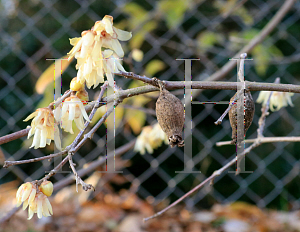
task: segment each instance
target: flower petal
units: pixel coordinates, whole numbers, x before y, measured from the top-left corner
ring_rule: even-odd
[[[28,204],[28,200],[25,200],[23,204],[23,208],[21,209],[26,210],[27,207],[29,203]]]
[[[28,209],[28,219],[26,220],[29,220],[33,217],[34,213],[32,209],[31,208],[30,206]]]
[[[38,218],[42,218],[43,214],[42,215],[43,210],[42,203],[42,199],[39,197],[38,196],[37,203],[37,214]]]
[[[47,197],[45,200],[45,201],[51,215],[53,215],[52,207]]]
[[[114,33],[113,28],[113,20],[112,16],[110,16],[106,15],[102,20],[103,24],[104,22],[105,27],[105,31],[112,36],[113,36]]]
[[[27,118],[22,121],[27,121],[37,116],[38,112],[34,111],[36,112],[31,113],[28,117],[25,117]]]
[[[32,204],[33,200],[34,201],[36,194],[36,190],[37,189],[33,188],[30,195],[28,199],[28,203],[31,204]]]
[[[132,33],[130,32],[125,31],[117,28],[113,27],[114,31],[116,32],[117,36],[120,41],[127,41],[132,37]]]
[[[24,202],[29,196],[31,192],[32,188],[32,184],[30,183],[26,183],[23,188],[24,190],[24,192],[23,192],[21,201]]]
[[[120,43],[117,39],[113,39],[112,38],[111,43],[112,48],[119,57],[123,57],[124,56],[124,52]]]

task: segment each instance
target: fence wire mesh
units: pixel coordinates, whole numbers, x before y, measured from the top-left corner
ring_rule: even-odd
[[[184,1],[180,0],[168,1],[141,0],[137,1],[91,1],[71,0],[61,1],[49,0],[31,1],[2,0],[0,6],[1,33],[0,44],[0,130],[1,136],[26,128],[28,124],[22,121],[39,106],[47,104],[43,99],[53,99],[53,85],[46,87],[52,89],[43,95],[37,93],[33,87],[40,76],[51,63],[47,58],[60,58],[70,50],[69,38],[78,37],[82,31],[91,28],[95,21],[100,20],[106,15],[112,15],[116,26],[133,32],[133,37],[129,43],[124,43],[125,57],[130,58],[132,49],[136,48],[144,51],[144,59],[140,62],[133,61],[132,67],[125,64],[126,71],[133,71],[138,74],[154,75],[160,79],[178,81],[184,80],[184,62],[175,59],[182,58],[200,58],[200,61],[192,61],[192,80],[204,80],[219,69],[256,35],[272,18],[284,2],[277,0],[220,1]],[[129,183],[135,183],[137,187],[135,191],[143,198],[155,197],[155,204],[164,199],[175,200],[209,176],[213,171],[229,162],[236,155],[234,146],[215,147],[216,142],[230,140],[231,130],[228,118],[219,127],[213,124],[228,106],[224,105],[197,105],[192,106],[193,130],[193,159],[195,166],[202,173],[186,174],[174,172],[183,170],[183,150],[164,145],[150,154],[141,155],[131,150],[122,155],[122,160],[130,160],[130,164],[120,166],[123,175]],[[244,200],[265,207],[296,209],[300,207],[299,174],[299,143],[272,143],[262,145],[251,152],[246,159],[246,170],[253,171],[252,174],[235,175],[226,173],[217,178],[213,187],[206,186],[184,202],[190,209],[195,206],[208,207],[217,202],[225,203],[238,200]],[[273,82],[276,77],[281,77],[281,82],[299,84],[300,3],[298,1],[272,33],[248,55],[254,61],[245,61],[245,80],[260,82]],[[299,112],[300,97],[293,95],[294,107],[284,108],[277,112],[271,113],[266,122],[265,136],[296,136],[300,135]],[[0,169],[0,184],[16,179],[23,181],[38,179],[53,167],[53,163],[46,161]],[[25,137],[1,146],[1,159],[19,160],[43,156],[51,152],[52,147],[38,150],[30,149]],[[78,169],[105,154],[105,129],[103,125],[95,136],[73,157]],[[194,101],[228,101],[235,91],[204,90],[200,95],[194,96]],[[138,135],[131,130],[125,118],[116,130],[116,148],[131,141]],[[77,75],[74,61],[62,76],[63,91],[67,90],[71,78]],[[247,138],[255,138],[261,104],[256,104],[256,111],[253,123],[247,133]],[[154,60],[162,61],[163,67],[153,74],[148,63]],[[116,76],[116,83],[124,89],[128,87],[132,81]],[[144,125],[155,123],[156,117],[148,113]],[[236,81],[236,68],[223,80]],[[155,109],[155,100],[151,100],[144,108]],[[61,173],[54,176],[55,181],[63,179],[67,174]],[[179,97],[183,98],[183,91],[176,91]],[[256,100],[259,92],[253,92],[253,96]]]

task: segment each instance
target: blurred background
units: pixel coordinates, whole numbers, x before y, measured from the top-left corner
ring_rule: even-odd
[[[82,31],[89,29],[106,15],[114,16],[114,26],[132,32],[133,36],[128,42],[121,42],[125,53],[123,65],[125,70],[165,80],[180,81],[184,80],[184,62],[175,60],[181,58],[200,58],[201,60],[192,62],[192,80],[204,80],[218,70],[256,35],[271,19],[284,2],[279,0],[255,0],[241,1],[235,0],[223,1],[219,0],[207,1],[166,0],[162,1],[146,0],[126,1],[40,0],[1,0],[0,8],[0,136],[15,132],[25,128],[30,123],[22,121],[38,107],[46,107],[53,99],[53,84],[35,86],[40,76],[52,64],[46,58],[61,58],[72,49],[68,38],[79,37]],[[213,124],[226,109],[226,105],[198,105],[192,105],[193,129],[193,157],[195,168],[202,173],[182,174],[174,172],[183,170],[183,149],[162,145],[151,154],[147,153],[143,155],[131,149],[116,160],[116,167],[124,173],[104,178],[105,174],[101,176],[102,183],[96,182],[97,191],[90,194],[88,199],[92,201],[102,192],[106,182],[115,177],[115,182],[110,185],[110,191],[116,192],[127,189],[154,206],[162,203],[166,205],[180,197],[235,157],[235,146],[215,147],[217,141],[227,141],[231,139],[231,128],[227,117],[219,127]],[[246,156],[246,170],[254,173],[235,175],[226,172],[216,179],[213,187],[206,186],[184,201],[188,210],[199,209],[208,209],[217,203],[226,203],[236,201],[244,201],[258,206],[281,210],[295,210],[300,208],[299,143],[283,143],[263,144]],[[276,77],[281,77],[281,83],[300,84],[300,46],[300,3],[296,2],[294,6],[268,37],[247,55],[254,60],[245,62],[245,79],[249,81],[262,82],[274,82]],[[158,92],[128,99],[117,108],[116,148],[133,140],[138,136],[144,126],[156,124],[156,118],[154,113]],[[292,98],[295,107],[287,107],[275,112],[271,112],[266,121],[265,136],[300,136],[299,110],[300,98],[296,93]],[[15,181],[16,185],[43,177],[45,173],[53,168],[53,162],[45,161],[15,166],[6,169],[0,168],[0,184],[6,184],[11,181]],[[52,145],[40,150],[28,149],[32,141],[25,137],[0,146],[0,161],[29,159],[50,154],[53,149]],[[87,142],[74,157],[77,170],[81,169],[84,165],[105,155],[106,129],[103,124],[91,141]],[[206,90],[194,97],[194,101],[229,101],[236,91]],[[63,92],[69,89],[69,82],[76,74],[74,60],[62,75]],[[247,133],[247,138],[255,138],[262,105],[257,103],[253,122]],[[143,83],[115,76],[117,85],[125,89],[143,85]],[[236,68],[221,80],[228,81],[236,81]],[[52,178],[53,183],[62,180],[68,173],[59,173]],[[64,133],[64,147],[75,138]],[[142,52],[142,60],[135,60],[134,52]],[[91,101],[100,88],[89,91]],[[183,90],[173,91],[179,98],[183,99]],[[252,92],[253,98],[257,99],[259,92]],[[62,170],[70,171],[67,165]]]

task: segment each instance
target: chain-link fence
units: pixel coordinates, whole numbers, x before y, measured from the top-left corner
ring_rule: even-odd
[[[125,58],[130,61],[123,65],[127,71],[133,71],[138,74],[154,75],[162,80],[184,80],[184,62],[175,59],[182,58],[200,58],[200,61],[193,61],[192,70],[193,80],[204,80],[219,69],[256,35],[272,18],[284,2],[276,0],[223,1],[219,0],[209,1],[200,0],[196,1],[172,0],[160,1],[146,0],[130,1],[98,1],[68,0],[64,1],[46,0],[39,1],[33,0],[2,0],[0,5],[1,17],[0,62],[0,136],[26,128],[28,124],[22,121],[38,107],[45,106],[53,99],[53,85],[47,87],[44,95],[37,94],[34,88],[36,81],[51,62],[46,58],[60,58],[70,51],[69,38],[79,37],[81,32],[91,28],[95,21],[100,20],[106,15],[113,15],[115,26],[133,32],[133,37],[130,42],[122,44],[125,51]],[[153,154],[141,155],[131,149],[122,156],[122,160],[130,160],[130,165],[121,168],[126,179],[137,186],[136,191],[143,198],[154,196],[156,204],[163,199],[168,198],[172,201],[181,196],[230,160],[236,155],[234,146],[215,147],[216,142],[231,140],[231,128],[227,118],[220,127],[213,124],[228,106],[224,105],[192,105],[193,131],[193,159],[195,166],[201,173],[187,174],[175,172],[183,170],[183,149],[169,147],[165,145],[155,150]],[[252,174],[235,175],[226,173],[217,178],[213,187],[205,187],[186,201],[187,206],[209,207],[216,202],[224,203],[239,200],[247,201],[262,207],[266,206],[281,209],[292,209],[299,208],[300,193],[299,188],[299,143],[266,143],[252,151],[246,158],[246,170],[253,171]],[[274,82],[276,77],[281,77],[281,82],[299,84],[300,5],[298,1],[272,33],[249,54],[253,61],[245,61],[245,78],[250,81],[265,82]],[[269,115],[266,122],[265,136],[296,136],[300,135],[299,112],[300,98],[294,94],[293,101],[295,107],[287,107]],[[23,181],[38,179],[53,167],[53,163],[46,161],[0,169],[0,184],[17,178]],[[38,150],[28,149],[29,145],[25,137],[1,146],[2,155],[1,159],[19,160],[43,156],[50,153],[52,147]],[[91,140],[74,157],[78,170],[86,163],[105,155],[105,128],[103,125]],[[132,130],[125,115],[116,130],[116,148],[131,141],[138,135],[138,129]],[[235,91],[204,90],[200,95],[194,97],[194,101],[228,101]],[[77,75],[74,61],[63,75],[63,91],[67,90],[71,78]],[[247,134],[247,138],[255,138],[261,104],[257,104],[254,120]],[[144,52],[144,58],[140,63],[130,59],[132,49],[139,49]],[[124,89],[132,84],[132,80],[116,77],[116,83]],[[152,114],[146,114],[144,125],[155,123],[156,119]],[[236,69],[223,79],[231,81],[236,81]],[[155,109],[155,100],[151,99],[143,108]],[[57,181],[62,179],[66,174],[59,173],[53,177]],[[176,91],[179,97],[183,98],[183,91]],[[253,96],[256,100],[259,92],[253,92]],[[69,170],[67,166],[62,170]]]

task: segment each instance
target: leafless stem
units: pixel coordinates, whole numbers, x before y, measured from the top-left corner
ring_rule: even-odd
[[[76,192],[78,192],[78,184],[81,184],[83,188],[83,190],[87,191],[91,189],[93,189],[94,192],[95,190],[95,188],[90,184],[86,184],[81,178],[78,174],[75,168],[75,164],[72,159],[72,155],[69,153],[68,155],[69,163],[74,175],[75,175],[76,185]]]
[[[101,157],[97,160],[92,162],[85,168],[83,168],[77,172],[78,174],[78,176],[82,177],[86,175],[105,163],[107,159],[113,158],[115,156],[119,156],[131,149],[133,148],[136,141],[136,138],[128,143],[116,149],[115,152],[111,152],[107,154],[107,157]],[[58,190],[74,181],[74,179],[73,175],[69,175],[69,176],[65,178],[54,184],[54,191],[57,190]]]
[[[3,168],[7,168],[14,165],[18,165],[28,163],[36,162],[41,161],[47,159],[51,160],[52,158],[63,155],[67,153],[67,151],[62,151],[62,152],[51,154],[47,156],[40,157],[32,159],[16,161],[5,161],[3,167]]]
[[[282,142],[300,142],[300,137],[294,136],[296,137],[263,137],[259,138],[260,142],[261,143],[265,143]],[[233,145],[231,143],[231,141],[223,141],[222,142],[218,142],[217,141],[216,146]],[[254,139],[249,139],[245,140],[245,143],[253,143],[258,139],[256,138]]]

